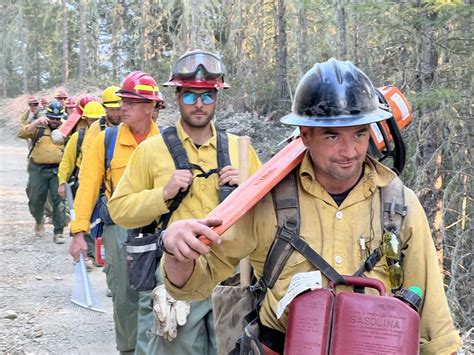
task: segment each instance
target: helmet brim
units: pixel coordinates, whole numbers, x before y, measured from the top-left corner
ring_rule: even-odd
[[[113,103],[103,103],[103,106],[107,108],[120,108],[121,106],[119,102],[115,102]]]
[[[280,122],[287,125],[315,127],[344,127],[355,126],[373,123],[388,119],[392,117],[392,113],[378,108],[377,110],[370,113],[355,115],[345,115],[325,117],[303,116],[293,113],[283,116],[280,120]]]

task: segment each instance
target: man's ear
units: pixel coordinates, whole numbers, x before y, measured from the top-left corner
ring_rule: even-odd
[[[304,145],[308,148],[309,148],[309,142],[310,142],[313,130],[313,127],[301,126],[299,127],[300,131],[300,134]]]

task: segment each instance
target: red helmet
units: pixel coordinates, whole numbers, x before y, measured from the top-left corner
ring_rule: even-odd
[[[64,106],[67,108],[75,108],[77,104],[75,99],[72,97],[68,97],[65,102]]]
[[[55,92],[54,97],[57,99],[64,99],[68,98],[69,95],[68,94],[64,89],[59,89]]]
[[[82,96],[79,100],[79,104],[76,107],[77,112],[78,112],[82,117],[84,108],[88,102],[95,101],[101,102],[99,101],[101,100],[97,97],[90,95],[84,95],[86,96]]]
[[[227,73],[225,67],[219,57],[214,54],[200,50],[195,50],[184,54],[173,65],[169,81],[163,84],[165,86],[187,87],[200,88],[226,89],[230,87],[227,83],[224,82],[224,75]]]
[[[44,107],[48,106],[49,100],[45,97],[41,97],[40,102],[41,106]]]
[[[140,71],[134,71],[128,75],[123,81],[120,89],[116,93],[116,95],[123,98],[142,99],[150,100],[152,101],[163,102],[164,100],[160,92],[155,80],[150,75]]]
[[[29,96],[27,103],[30,105],[38,105],[39,103],[40,102],[38,97],[36,96]]]

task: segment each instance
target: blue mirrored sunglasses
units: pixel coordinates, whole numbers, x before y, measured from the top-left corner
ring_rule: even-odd
[[[215,101],[215,95],[216,93],[211,91],[211,92],[196,93],[192,92],[185,92],[181,94],[182,100],[184,104],[189,105],[193,105],[197,103],[198,98],[201,98],[202,103],[205,105],[209,105],[214,103]]]

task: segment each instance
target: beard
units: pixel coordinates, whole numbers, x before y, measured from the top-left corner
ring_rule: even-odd
[[[200,110],[199,109],[191,111],[190,113],[184,113],[182,109],[181,111],[181,115],[182,119],[186,124],[192,128],[199,128],[206,127],[209,123],[214,117],[215,113],[215,105],[214,108],[204,117],[200,119],[194,117],[193,115],[200,114],[206,115],[206,111]]]

